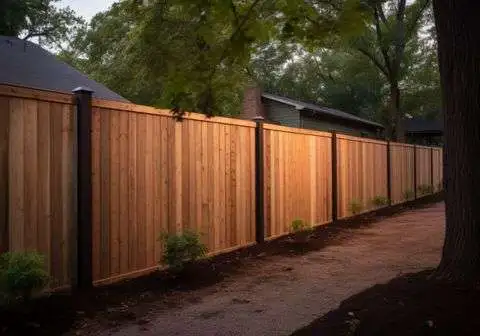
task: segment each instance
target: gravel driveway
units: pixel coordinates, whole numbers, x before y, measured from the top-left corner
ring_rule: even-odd
[[[444,204],[440,203],[422,209],[411,211],[377,222],[370,227],[352,230],[341,234],[352,235],[349,239],[339,240],[338,244],[302,256],[282,257],[270,257],[259,261],[256,267],[211,287],[192,292],[190,302],[179,307],[160,311],[153,311],[142,325],[129,325],[120,327],[116,330],[104,331],[102,335],[147,335],[287,335],[339,305],[341,301],[354,294],[377,283],[383,283],[402,273],[415,272],[436,266],[439,261],[444,232]]]

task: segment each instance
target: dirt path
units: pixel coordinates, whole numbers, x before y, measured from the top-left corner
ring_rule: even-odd
[[[338,244],[302,256],[288,257],[272,257],[259,261],[256,269],[248,270],[240,276],[233,277],[214,286],[194,292],[189,303],[180,307],[153,312],[143,325],[124,326],[120,329],[101,333],[105,335],[146,335],[287,335],[339,305],[341,301],[358,292],[377,283],[382,283],[402,273],[413,272],[435,266],[439,260],[444,231],[444,204],[436,204],[423,209],[407,212],[381,221],[368,228],[356,229],[353,237],[342,241]]]

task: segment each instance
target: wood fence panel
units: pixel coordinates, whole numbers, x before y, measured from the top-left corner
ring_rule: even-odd
[[[47,100],[40,93],[31,98],[14,96],[0,98],[2,102],[1,111],[8,125],[8,217],[8,250],[13,251],[37,251],[45,255],[47,267],[52,279],[51,287],[55,288],[69,286],[71,278],[71,271],[74,265],[73,252],[75,245],[74,190],[75,166],[74,147],[76,141],[74,127],[75,117],[73,99],[68,103],[50,99],[54,94],[49,92]],[[5,155],[0,162],[5,169]],[[0,176],[0,183],[5,176],[4,171]]]
[[[276,237],[290,232],[292,220],[300,219],[314,226],[324,224],[331,221],[331,134],[327,133],[302,130],[265,124],[264,127],[265,147],[265,222],[266,234],[268,238]]]
[[[420,146],[416,146],[417,153],[417,157],[416,161],[417,167],[417,197],[419,197],[430,193],[431,187],[431,171],[432,173],[431,164],[431,152],[430,147]]]
[[[161,262],[162,245],[158,238],[163,233],[179,233],[189,228],[199,233],[212,254],[251,244],[255,241],[255,222],[254,145],[255,124],[232,121],[201,118],[189,115],[179,123],[169,114],[116,109],[94,106],[92,139],[93,153],[93,242],[94,279],[98,283],[107,282],[155,268]]]
[[[338,189],[338,217],[343,218],[348,217],[354,214],[368,211],[377,207],[374,202],[375,197],[387,198],[387,173],[386,169],[387,157],[387,142],[342,135],[337,135],[337,159]]]
[[[443,153],[442,148],[434,148],[433,151],[433,181],[434,191],[438,192],[442,190],[443,188]]]
[[[8,158],[9,153],[8,149],[9,143],[8,139],[9,135],[9,125],[10,113],[9,98],[0,96],[0,253],[8,251],[9,239],[8,216],[8,205],[9,201],[8,190],[8,173],[9,169]]]
[[[391,143],[391,172],[392,194],[392,204],[398,204],[414,198],[414,146],[400,143]]]

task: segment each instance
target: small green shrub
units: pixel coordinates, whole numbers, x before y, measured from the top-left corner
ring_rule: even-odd
[[[35,252],[9,252],[0,255],[0,292],[5,300],[12,300],[23,299],[27,300],[31,298],[32,294],[36,291],[44,289],[48,283],[49,279],[48,273],[45,269],[45,260],[42,254]]]
[[[418,188],[417,189],[420,195],[424,195],[431,194],[433,193],[433,189],[431,185],[425,184],[418,186]]]
[[[386,206],[389,204],[389,200],[387,197],[383,196],[376,196],[372,199],[372,203],[375,207],[379,207]]]
[[[352,200],[351,202],[350,200],[349,209],[350,213],[353,215],[359,214],[363,209],[363,205],[361,201],[357,200]]]
[[[301,219],[296,219],[292,221],[291,226],[291,231],[295,233],[303,231],[306,231],[311,230],[311,226],[306,222]]]
[[[199,234],[193,231],[187,230],[180,234],[162,234],[160,238],[164,245],[164,251],[162,261],[168,265],[173,271],[181,271],[187,263],[193,262],[204,257],[208,251],[206,245],[201,242]]]
[[[404,199],[407,200],[413,199],[415,196],[415,194],[413,190],[406,190],[404,193]]]

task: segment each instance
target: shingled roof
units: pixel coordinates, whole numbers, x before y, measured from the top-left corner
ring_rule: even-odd
[[[384,126],[378,123],[365,119],[356,116],[339,110],[334,109],[316,105],[284,97],[271,94],[264,93],[261,97],[271,100],[291,106],[299,110],[307,110],[311,111],[315,113],[328,115],[336,118],[343,119],[380,128],[384,128]]]
[[[74,89],[80,86],[86,86],[94,91],[93,96],[97,98],[124,102],[128,102],[128,100],[99,83],[89,78],[84,74],[59,59],[54,55],[33,42],[21,40],[15,37],[0,36],[0,84],[9,84],[41,89],[57,91],[69,93]]]
[[[443,133],[444,128],[443,119],[436,119],[432,120],[420,118],[413,118],[409,119],[406,119],[405,127],[407,133]]]

